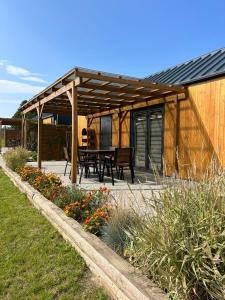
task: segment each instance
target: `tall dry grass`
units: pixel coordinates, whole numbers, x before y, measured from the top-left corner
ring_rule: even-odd
[[[171,181],[169,187],[162,192],[157,197],[152,194],[152,198],[144,199],[147,213],[141,216],[136,213],[136,221],[126,232],[130,241],[128,248],[130,255],[133,259],[133,263],[163,288],[167,290],[172,299],[185,299],[189,300],[202,299],[224,299],[225,281],[225,171],[217,170],[213,164],[207,171],[203,179],[198,182],[177,180]],[[153,210],[153,214],[148,212]]]
[[[17,147],[17,148],[7,151],[3,156],[7,166],[14,171],[19,168],[20,168],[24,167],[27,161],[31,154],[31,152],[21,147]]]

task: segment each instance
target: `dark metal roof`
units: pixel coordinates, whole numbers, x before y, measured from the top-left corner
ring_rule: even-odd
[[[204,80],[213,77],[225,74],[225,48],[223,48],[212,52],[198,57],[193,59],[186,62],[156,73],[151,75],[145,78],[152,81],[160,83],[175,84],[185,84]]]

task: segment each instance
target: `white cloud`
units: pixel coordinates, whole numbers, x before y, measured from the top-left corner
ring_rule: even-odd
[[[34,76],[28,76],[24,77],[21,77],[21,79],[28,81],[36,82],[43,83],[48,83],[46,81],[41,78]]]
[[[7,64],[7,60],[0,60],[0,67],[2,67],[6,65]]]
[[[46,83],[46,81],[40,77],[44,76],[43,75],[36,73],[34,73],[25,68],[9,64],[7,60],[0,60],[0,68],[4,69],[7,73],[11,75],[20,77],[23,80],[29,81],[42,83]]]
[[[0,93],[3,94],[15,94],[19,93],[24,94],[35,94],[43,90],[43,87],[39,86],[35,86],[30,84],[7,80],[0,80]]]
[[[8,73],[12,75],[19,76],[28,76],[32,75],[32,73],[26,69],[24,68],[12,65],[6,65],[5,68],[7,72]]]

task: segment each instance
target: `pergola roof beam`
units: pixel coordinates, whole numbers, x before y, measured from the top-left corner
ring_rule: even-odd
[[[127,95],[120,96],[112,94],[112,92],[106,93],[88,91],[80,91],[79,89],[79,94],[81,95],[88,96],[88,95],[96,97],[101,97],[107,99],[111,98],[111,99],[115,100],[117,99],[123,101],[123,100],[134,101],[137,96],[125,96]],[[149,94],[148,96],[144,96],[145,97],[141,99],[145,100],[146,97],[149,97]],[[140,98],[143,97],[143,96],[139,96]]]
[[[167,85],[159,83],[150,82],[149,80],[130,77],[125,77],[120,75],[116,76],[109,76],[102,72],[93,73],[84,71],[85,70],[76,69],[76,75],[79,76],[84,77],[101,80],[118,83],[125,84],[130,84],[140,86],[147,88],[151,88],[156,89],[165,90],[167,91],[169,86],[171,91],[180,92],[184,91],[184,88],[181,86]]]
[[[146,91],[138,90],[127,88],[119,88],[117,87],[115,88],[111,86],[105,86],[103,87],[96,84],[81,84],[81,87],[84,87],[91,90],[93,93],[93,90],[101,90],[111,92],[116,92],[118,97],[122,98],[126,95],[124,94],[131,94],[136,96],[137,97],[143,96],[147,97],[151,96],[152,97],[160,97],[168,95],[166,94],[172,92],[169,90],[161,92],[161,91],[156,92],[154,91]],[[106,93],[105,95],[107,95]]]
[[[96,110],[104,111],[113,110],[113,108],[119,109],[126,106],[133,107],[133,104],[163,98],[181,93],[185,93],[186,89],[181,86],[161,84],[151,82],[145,79],[141,79],[125,76],[118,75],[78,68],[74,68],[56,81],[51,85],[34,97],[21,108],[22,112],[26,113],[37,108],[40,105],[45,105],[44,111],[52,109],[57,110],[67,110],[71,109],[71,104],[68,98],[73,87],[76,88],[77,111],[87,114],[87,107],[92,114]]]

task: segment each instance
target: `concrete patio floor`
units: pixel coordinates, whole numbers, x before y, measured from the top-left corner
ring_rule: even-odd
[[[97,174],[95,174],[91,171],[90,177],[86,178],[83,175],[80,187],[88,191],[99,188],[105,186],[111,190],[112,197],[118,206],[125,208],[136,208],[140,209],[140,206],[145,206],[144,203],[146,199],[150,199],[153,195],[158,195],[159,192],[167,186],[157,183],[152,174],[144,172],[135,171],[135,183],[133,184],[131,183],[130,172],[125,170],[124,174],[125,180],[119,180],[115,177],[115,185],[113,186],[111,181],[111,177],[105,177],[103,182],[99,182]],[[42,161],[42,170],[47,173],[50,172],[57,174],[61,179],[64,185],[72,185],[69,178],[70,166],[68,166],[66,176],[64,176],[65,161]],[[29,164],[36,167],[38,163],[34,162],[30,162]],[[79,182],[79,175],[77,175],[77,182]]]

